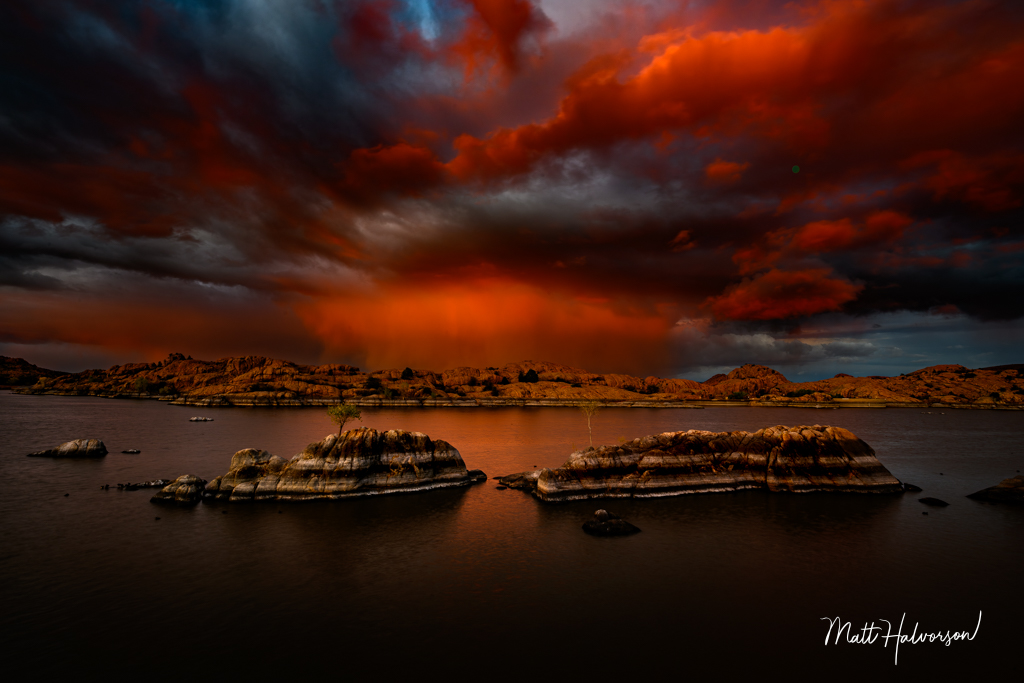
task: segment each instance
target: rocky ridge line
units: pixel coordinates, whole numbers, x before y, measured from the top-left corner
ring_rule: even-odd
[[[774,406],[930,406],[1024,409],[1024,365],[972,370],[960,365],[937,365],[897,377],[854,377],[841,373],[832,378],[810,382],[792,382],[772,368],[749,364],[699,383],[691,380],[593,373],[563,365],[529,361],[488,368],[461,367],[439,372],[406,368],[367,373],[348,365],[309,366],[255,356],[203,362],[172,353],[165,361],[114,366],[108,370],[90,370],[74,374],[40,378],[34,386],[15,389],[18,393],[153,398],[178,404],[216,406],[327,405],[343,401],[356,405],[468,406],[479,405],[570,405],[589,400],[613,405],[678,406],[713,404]]]

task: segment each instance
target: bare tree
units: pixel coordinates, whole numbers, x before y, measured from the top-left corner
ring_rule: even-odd
[[[578,407],[582,413],[586,416],[591,447],[593,446],[592,431],[592,417],[601,409],[602,405],[596,401],[587,401],[581,403]]]
[[[354,406],[344,404],[340,404],[329,407],[327,412],[332,421],[339,425],[338,435],[341,436],[344,425],[350,420],[361,420],[361,411]]]

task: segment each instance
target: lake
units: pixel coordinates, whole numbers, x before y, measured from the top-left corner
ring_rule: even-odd
[[[848,428],[874,448],[880,460],[898,479],[923,487],[923,494],[877,495],[740,493],[544,504],[517,490],[498,490],[494,480],[466,488],[299,504],[204,504],[187,510],[151,505],[153,490],[119,491],[114,484],[192,473],[209,480],[226,472],[233,452],[254,446],[288,458],[334,430],[323,408],[195,408],[138,400],[1,394],[0,399],[0,621],[6,651],[39,675],[95,673],[107,677],[205,678],[382,677],[444,675],[449,678],[614,680],[619,678],[762,675],[854,680],[1019,672],[1024,554],[1024,508],[979,503],[963,497],[1024,470],[1024,412],[891,409],[708,408],[703,410],[605,409],[593,419],[595,445],[668,431],[757,429],[772,425],[830,424]],[[365,409],[359,426],[420,431],[458,447],[468,467],[483,469],[489,477],[562,464],[573,448],[588,445],[586,419],[570,408]],[[851,622],[851,631],[906,619],[903,632],[974,631],[981,611],[979,634],[970,642],[901,644],[895,660],[895,643],[824,645],[829,617]],[[100,460],[76,461],[24,457],[75,438],[102,438],[111,454]],[[597,508],[608,508],[644,530],[626,538],[593,538],[580,529]],[[922,495],[951,502],[942,509],[919,504]],[[192,415],[213,416],[214,422],[189,423]]]

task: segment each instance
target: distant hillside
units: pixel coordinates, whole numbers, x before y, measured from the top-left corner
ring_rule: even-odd
[[[67,374],[63,372],[45,369],[29,363],[23,359],[4,356],[0,356],[0,388],[7,389],[34,385],[41,378],[55,378]]]
[[[365,373],[346,365],[309,366],[255,356],[202,361],[175,354],[157,363],[136,363],[71,374],[35,369],[41,374],[34,386],[18,389],[19,393],[157,398],[183,404],[206,405],[315,405],[344,401],[361,405],[482,405],[571,404],[587,400],[619,405],[671,405],[722,401],[731,404],[832,406],[874,404],[913,406],[934,404],[996,408],[1024,408],[1024,378],[1018,365],[972,370],[959,365],[937,365],[897,377],[854,377],[842,373],[830,379],[795,384],[771,368],[749,364],[701,383],[689,380],[596,373],[552,363],[528,361],[497,367],[478,368],[462,367],[439,372],[407,368]]]

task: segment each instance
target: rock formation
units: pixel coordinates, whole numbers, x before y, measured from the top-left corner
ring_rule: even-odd
[[[967,497],[972,499],[993,502],[1024,504],[1024,475],[1018,475],[1018,476],[1006,479],[996,485],[968,495]]]
[[[213,480],[206,488],[206,497],[233,501],[301,501],[420,490],[466,485],[487,478],[481,471],[468,472],[459,452],[445,441],[431,439],[423,433],[394,430],[381,432],[367,427],[346,432],[340,436],[333,434],[313,444],[288,461],[258,449],[244,449],[233,455],[228,473]]]
[[[603,509],[600,509],[595,512],[593,519],[589,520],[582,525],[583,530],[589,534],[597,536],[618,536],[631,535],[640,532],[641,530],[620,517]]]
[[[165,486],[151,498],[151,502],[181,505],[195,505],[202,500],[204,493],[206,480],[194,475],[182,475]]]
[[[29,454],[29,457],[77,458],[93,458],[106,456],[108,452],[103,442],[96,439],[80,439],[64,443],[57,447]]]
[[[853,377],[842,372],[829,379],[797,383],[768,367],[750,364],[704,381],[596,373],[553,363],[529,361],[485,368],[460,367],[440,372],[407,368],[365,372],[348,365],[309,366],[257,356],[204,361],[174,354],[157,363],[136,363],[66,375],[40,369],[36,385],[16,389],[19,393],[143,397],[199,406],[328,405],[343,401],[356,405],[553,405],[595,400],[618,405],[679,405],[684,402],[750,402],[754,405],[877,405],[926,406],[930,404],[994,408],[1024,408],[1024,366],[1001,366],[971,370],[959,365],[938,365],[895,377]]]
[[[619,445],[585,449],[572,453],[569,460],[559,468],[509,475],[498,480],[507,487],[531,490],[540,500],[551,501],[612,497],[653,497],[691,493],[736,491],[746,489],[765,489],[775,492],[806,492],[817,491],[895,493],[904,491],[901,483],[885,469],[867,444],[844,428],[815,426],[775,426],[750,433],[743,431],[717,433],[694,430],[649,436]]]

